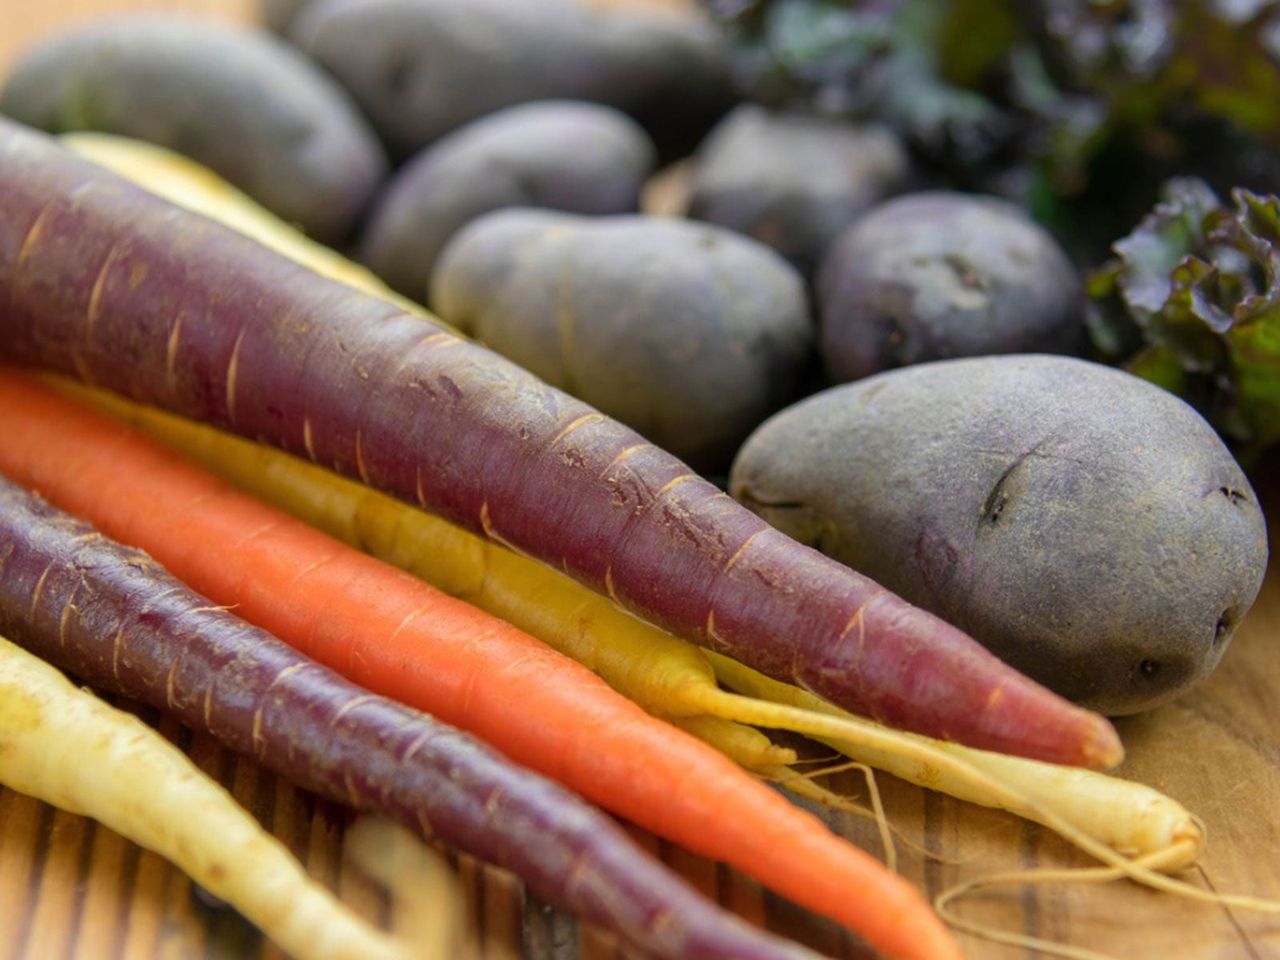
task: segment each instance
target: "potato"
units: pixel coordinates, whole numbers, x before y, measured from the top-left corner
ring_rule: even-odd
[[[1235,460],[1207,423],[1180,399],[1128,373],[1071,357],[1026,355],[951,360],[907,367],[825,390],[777,414],[750,436],[731,468],[730,493],[777,526],[968,631],[1013,666],[1081,704],[1112,714],[1136,713],[1169,700],[1201,682],[1213,669],[1260,588],[1267,561],[1266,529],[1257,498]]]
[[[342,90],[294,48],[261,31],[243,29],[200,17],[176,14],[141,13],[117,16],[60,33],[30,51],[18,62],[0,94],[0,113],[47,131],[97,130],[149,141],[190,157],[224,177],[273,212],[321,240],[334,242],[346,236],[386,172],[386,160],[375,136]]]
[[[261,0],[259,7],[260,18],[262,23],[271,30],[282,35],[286,33],[293,19],[310,0]]]
[[[743,437],[766,416],[791,399],[811,352],[812,336],[802,280],[790,266],[767,247],[723,229],[677,220],[642,216],[588,217],[544,211],[514,209],[487,214],[466,227],[446,246],[432,278],[430,304],[441,317],[550,382],[623,422],[705,473],[723,473]]]
[[[642,128],[623,113],[601,105],[566,101],[546,101],[507,108],[467,124],[428,147],[399,171],[377,202],[360,240],[358,257],[395,288],[416,299],[425,299],[434,261],[447,240],[462,226],[483,213],[510,206],[545,207],[586,214],[613,214],[637,211],[641,188],[655,161],[654,147]]]
[[[906,151],[893,130],[880,124],[854,124],[844,120],[795,111],[771,111],[757,105],[744,104],[736,108],[717,125],[697,152],[689,211],[691,217],[734,229],[772,246],[808,277],[815,269],[826,249],[862,212],[905,184],[911,168]]]
[[[637,118],[670,156],[690,149],[732,102],[724,37],[709,23],[695,16],[625,9],[597,9],[566,0],[314,0],[294,18],[288,35],[351,91],[395,154],[405,158],[460,125],[503,107],[541,99],[589,100],[613,106]]]
[[[1069,259],[1053,238],[1012,204],[991,197],[931,190],[902,196],[880,205],[858,218],[829,250],[820,266],[816,282],[822,356],[832,382],[853,380],[888,368],[939,359],[1016,352],[1081,353],[1085,345],[1082,285]]]

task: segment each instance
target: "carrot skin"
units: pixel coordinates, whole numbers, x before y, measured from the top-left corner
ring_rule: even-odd
[[[788,539],[638,435],[475,344],[272,254],[242,236],[159,200],[15,124],[0,121],[0,350],[8,358],[65,372],[132,397],[263,440],[381,488],[550,563],[671,632],[752,665],[769,676],[807,688],[855,712],[928,735],[1061,763],[1106,766],[1121,759],[1119,739],[1105,719],[1067,703],[1003,664],[968,636],[829,559]]]
[[[0,628],[33,652],[105,689],[147,702],[308,789],[358,809],[376,810],[521,875],[540,896],[616,931],[661,956],[800,960],[813,954],[753,928],[715,908],[637,848],[618,826],[559,786],[515,766],[468,735],[382,697],[373,696],[187,589],[141,552],[115,544],[10,483],[0,479]]]

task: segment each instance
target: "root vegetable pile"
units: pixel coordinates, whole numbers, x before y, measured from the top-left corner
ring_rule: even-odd
[[[919,890],[711,748],[647,714],[583,667],[530,636],[231,488],[173,453],[10,370],[0,376],[0,473],[44,493],[54,504],[94,523],[104,534],[141,548],[201,593],[362,686],[474,733],[504,754],[580,792],[592,801],[703,856],[725,861],[807,908],[841,922],[893,957],[952,958],[957,948]],[[540,820],[506,811],[513,831],[538,838]],[[581,897],[595,898],[600,883],[572,887]]]
[[[49,138],[2,121],[0,138],[0,352],[11,359],[64,371],[134,397],[262,439],[352,475],[546,561],[672,632],[822,695],[855,712],[934,736],[1053,761],[1091,766],[1113,765],[1123,753],[1116,732],[1102,717],[1069,704],[1007,667],[963,633],[773,529],[673,458],[627,429],[474,344],[366,294],[329,282],[210,222],[165,203],[66,152]]]
[[[385,814],[520,875],[541,896],[667,959],[803,960],[810,952],[759,931],[714,906],[637,848],[620,827],[558,785],[515,766],[470,736],[400,704],[364,691],[189,589],[142,552],[108,540],[88,524],[62,513],[10,482],[0,480],[0,541],[6,545],[0,589],[0,629],[38,654],[105,688],[148,702],[312,791],[353,807]],[[117,825],[176,860],[217,895],[228,897],[294,951],[313,938],[333,945],[332,957],[396,957],[369,937],[354,943],[330,897],[296,894],[297,881],[281,887],[284,865],[251,882],[253,864],[268,857],[263,840],[220,839],[218,821],[199,825],[212,801],[183,799],[193,777],[175,774],[177,750],[165,769],[150,772],[144,789],[97,792],[96,779],[52,781],[37,792],[44,798]],[[108,754],[93,759],[106,770],[126,768],[138,761]],[[158,829],[144,826],[155,814],[151,793],[170,809]],[[98,735],[86,738],[98,749],[108,749]],[[941,951],[913,956],[951,956]]]

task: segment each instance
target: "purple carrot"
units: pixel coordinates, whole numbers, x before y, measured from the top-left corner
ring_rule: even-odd
[[[1105,766],[1121,759],[1120,739],[1104,718],[1073,706],[1000,662],[970,637],[829,558],[790,539],[640,436],[492,353],[372,296],[319,277],[221,226],[179,209],[74,156],[44,136],[0,120],[0,352],[14,360],[66,372],[131,397],[277,445],[424,507],[564,570],[639,615],[675,633],[884,723],[978,746],[1064,763]]]
[[[680,960],[803,960],[815,955],[717,908],[636,846],[615,822],[560,786],[513,764],[472,737],[417,711],[369,693],[187,588],[141,551],[115,543],[8,480],[0,479],[0,634],[98,687],[148,703],[305,788],[355,808],[388,814],[422,832],[515,872],[542,898],[619,934],[656,956]]]

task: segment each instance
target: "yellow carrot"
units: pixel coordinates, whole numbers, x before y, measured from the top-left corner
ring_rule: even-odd
[[[786,770],[799,759],[794,750],[774,744],[762,731],[736,722],[708,716],[690,716],[669,719],[673,724],[705,741],[716,745],[720,751],[745,768],[770,778],[786,776]]]
[[[1001,807],[1043,823],[1111,864],[1121,854],[1148,855],[1164,851],[1154,862],[1163,869],[1176,870],[1195,860],[1204,839],[1198,821],[1173,801],[1145,787],[1100,774],[962,748],[949,749],[939,741],[893,731],[870,722],[819,708],[815,697],[798,706],[788,699],[795,689],[761,677],[754,691],[768,691],[769,697],[735,695],[718,688],[717,669],[733,673],[732,661],[709,654],[628,614],[554,570],[364,486],[267,447],[58,378],[58,387],[177,449],[231,481],[337,537],[417,575],[446,591],[513,623],[589,667],[619,691],[657,715],[673,720],[703,717],[794,731],[839,744],[841,750],[871,765],[889,769],[921,785],[943,789],[984,805]],[[732,755],[736,747],[724,740],[721,725],[702,723],[697,726]],[[744,685],[755,674],[744,669],[732,675]],[[1086,808],[1100,812],[1088,824],[1079,813]]]
[[[173,447],[240,488],[247,490],[331,535],[417,575],[438,588],[513,623],[579,661],[652,713],[668,717],[707,714],[702,696],[716,687],[713,668],[699,649],[641,621],[554,570],[398,500],[266,446],[57,377],[47,377],[57,388]]]
[[[1147,866],[1169,871],[1184,869],[1196,860],[1205,840],[1201,822],[1177,801],[1145,785],[1104,774],[973,749],[904,732],[895,732],[893,744],[874,744],[839,736],[840,727],[829,727],[824,734],[817,723],[812,729],[817,739],[862,762],[915,784],[981,805],[999,808],[1048,826],[1044,811],[1053,811],[1077,829],[1127,857],[1162,857],[1148,861]],[[860,720],[804,690],[774,681],[730,659],[710,653],[717,676],[731,688],[747,696],[862,725]],[[999,796],[981,781],[966,775],[962,768],[939,762],[935,757],[954,758],[993,781],[1016,786],[1017,791]],[[897,739],[926,748],[915,755],[901,750]]]

